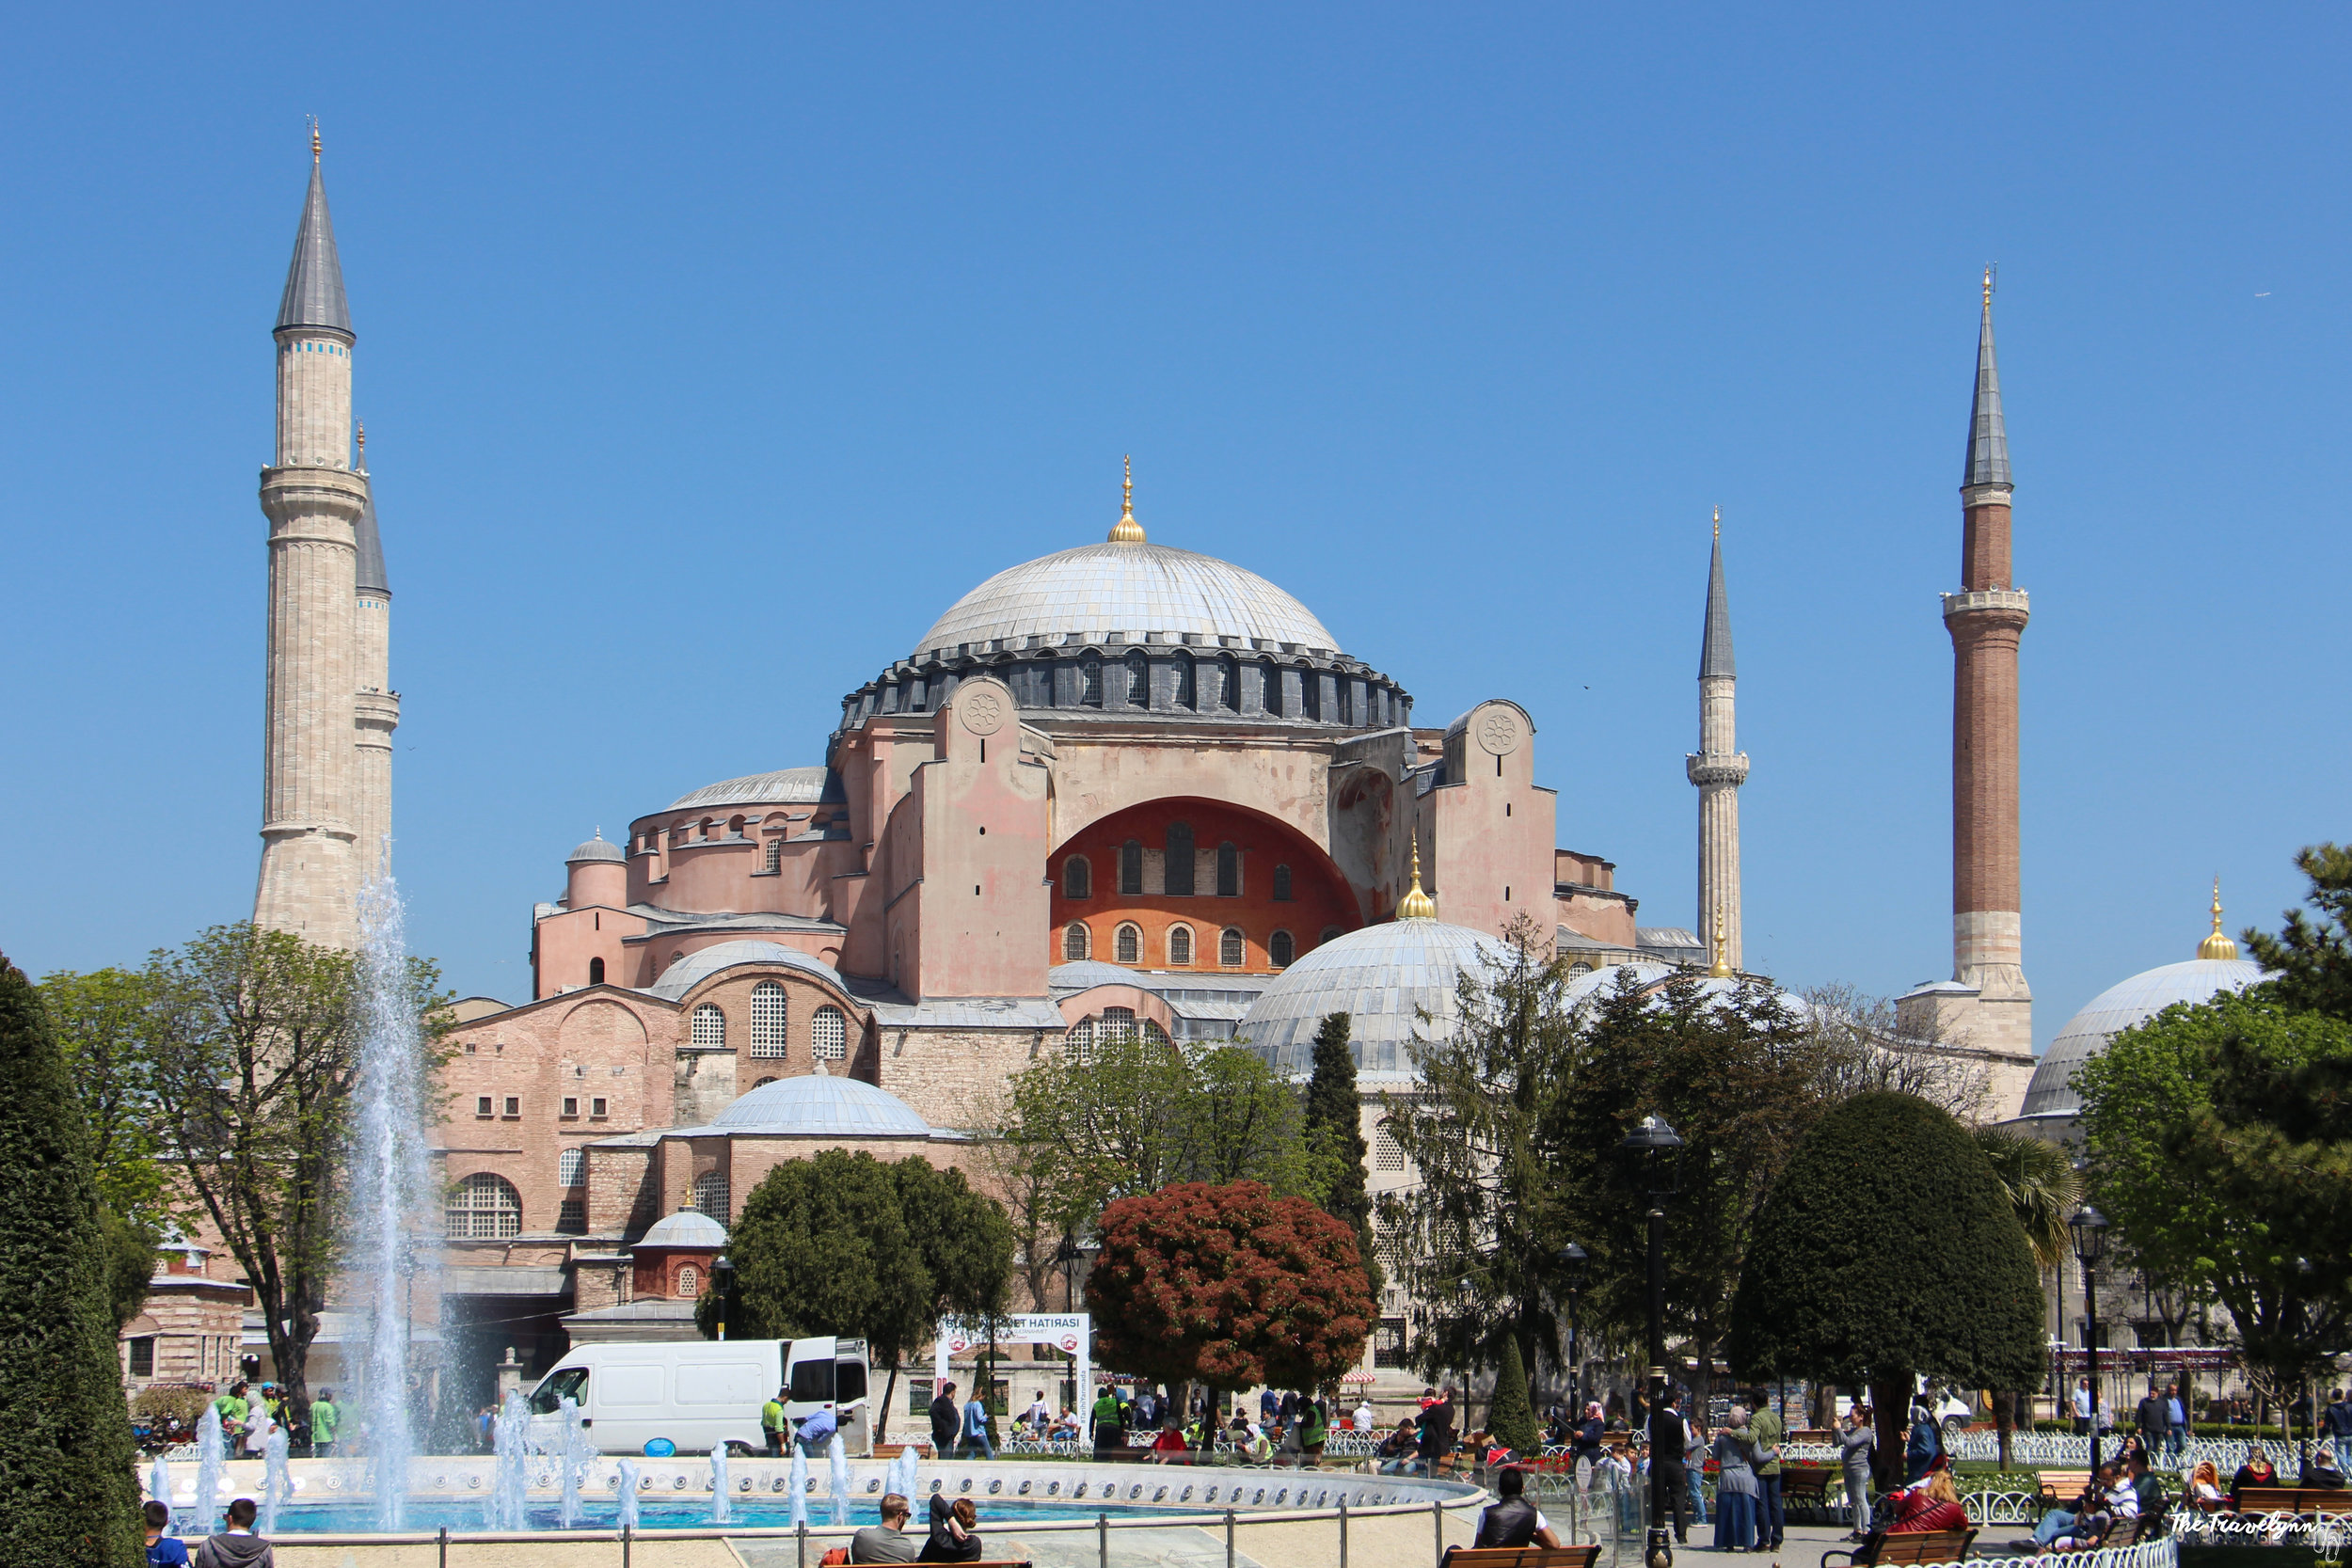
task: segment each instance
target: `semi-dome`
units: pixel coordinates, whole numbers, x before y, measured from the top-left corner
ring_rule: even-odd
[[[2153,968],[2107,989],[2076,1012],[2054,1039],[2036,1069],[2024,1099],[2022,1117],[2072,1117],[2079,1112],[2080,1101],[2069,1082],[2082,1063],[2100,1053],[2117,1033],[2144,1022],[2176,1003],[2202,1004],[2223,991],[2239,991],[2264,977],[2262,966],[2249,960],[2200,958]]]
[[[690,792],[672,802],[666,811],[720,805],[816,803],[827,800],[828,768],[819,766],[787,768],[718,782]],[[847,797],[837,792],[830,798],[842,800]]]
[[[566,864],[602,862],[626,863],[626,853],[619,846],[601,839],[600,830],[593,839],[578,846],[567,858]]]
[[[674,1001],[683,997],[694,985],[722,970],[744,964],[778,964],[801,970],[827,982],[837,990],[845,990],[839,972],[820,959],[772,942],[739,940],[719,943],[689,954],[671,964],[649,989],[653,993]]]
[[[933,1130],[915,1110],[888,1092],[858,1080],[830,1074],[784,1077],[740,1096],[717,1116],[712,1125],[728,1132],[825,1136],[858,1135],[929,1137]]]
[[[696,1209],[683,1208],[655,1223],[634,1245],[639,1248],[707,1248],[723,1246],[727,1239],[726,1227],[712,1216]]]
[[[1023,645],[1028,639],[1101,641],[1116,631],[1128,642],[1183,642],[1188,634],[1208,646],[1257,647],[1276,651],[1337,653],[1337,642],[1315,616],[1291,594],[1252,572],[1219,559],[1165,546],[1105,541],[1051,554],[1001,571],[965,594],[936,622],[916,646],[914,657]]]
[[[1359,928],[1317,946],[1288,967],[1252,1004],[1236,1032],[1279,1074],[1303,1074],[1311,1070],[1313,1039],[1325,1016],[1344,1012],[1351,1017],[1351,1045],[1359,1070],[1408,1074],[1414,1068],[1406,1048],[1416,1039],[1441,1039],[1450,1033],[1456,1017],[1456,983],[1463,973],[1483,974],[1488,962],[1508,963],[1513,956],[1509,946],[1484,932],[1430,919],[1412,918]]]

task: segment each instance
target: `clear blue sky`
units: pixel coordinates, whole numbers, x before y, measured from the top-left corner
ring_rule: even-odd
[[[1935,594],[1957,586],[1960,476],[1981,264],[1997,259],[2021,583],[2035,595],[2025,655],[2025,928],[2042,1039],[2105,984],[2191,953],[2218,871],[2235,928],[2298,897],[2295,847],[2350,833],[2341,599],[2347,568],[2346,12],[2324,8],[370,8],[315,5],[266,12],[62,7],[17,11],[1,76],[0,732],[7,734],[0,949],[33,970],[121,962],[248,911],[258,847],[264,525],[254,494],[272,436],[271,325],[308,169],[303,116],[320,115],[395,603],[396,825],[414,941],[462,991],[525,997],[531,902],[559,894],[567,847],[713,779],[819,760],[839,703],[986,574],[1104,533],[1127,451],[1152,537],[1236,560],[1293,590],[1437,723],[1490,694],[1529,707],[1565,845],[1613,857],[1646,924],[1693,923],[1695,683],[1708,507],[1723,505],[1740,662],[1749,961],[1795,984],[1841,978],[1883,993],[1948,973],[1948,650]]]

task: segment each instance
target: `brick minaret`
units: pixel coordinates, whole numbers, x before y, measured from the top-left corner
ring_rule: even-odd
[[[1963,1002],[1949,1021],[1967,1031],[1967,1044],[1990,1050],[2031,1051],[2031,995],[2023,971],[2019,832],[2018,652],[2028,615],[2027,594],[2012,585],[2010,538],[2012,487],[1997,372],[1988,270],[1984,290],[1977,377],[1962,492],[1964,513],[1962,592],[1943,595],[1943,616],[1956,654],[1953,720],[1953,853],[1954,981],[1976,991],[1973,1007]]]
[[[1742,967],[1739,791],[1749,772],[1749,759],[1737,750],[1735,713],[1736,672],[1722,556],[1719,508],[1716,513],[1699,675],[1701,713],[1701,751],[1685,756],[1688,780],[1700,790],[1696,928],[1710,944],[1710,957],[1735,973]]]
[[[351,328],[313,132],[313,169],[274,335],[278,345],[276,462],[262,476],[260,502],[270,522],[262,848],[255,909],[255,923],[330,945],[349,947],[354,941],[357,815],[354,809],[357,581],[357,529],[368,500],[365,480],[352,463]]]

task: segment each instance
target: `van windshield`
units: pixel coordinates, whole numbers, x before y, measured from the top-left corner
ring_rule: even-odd
[[[559,1368],[542,1381],[530,1398],[530,1408],[536,1415],[559,1414],[561,1400],[570,1397],[576,1404],[584,1404],[584,1389],[591,1370],[584,1367]]]

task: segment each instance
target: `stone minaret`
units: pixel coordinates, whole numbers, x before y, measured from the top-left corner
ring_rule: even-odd
[[[1953,863],[1954,980],[1977,994],[1954,1020],[1968,1032],[1967,1043],[1983,1050],[2031,1051],[2031,995],[2023,971],[2019,829],[2018,652],[2028,615],[2027,594],[2012,586],[2010,538],[2012,485],[1997,373],[1989,269],[1985,277],[1976,385],[1962,490],[1964,516],[1962,592],[1943,595],[1943,616],[1956,654],[1953,719]]]
[[[255,909],[256,924],[346,948],[354,943],[358,816],[354,803],[357,579],[357,530],[368,504],[367,486],[352,461],[351,328],[313,131],[313,167],[277,324],[277,442],[275,462],[262,476],[260,502],[270,522],[262,849]]]
[[[357,876],[361,881],[389,869],[389,851],[392,735],[399,723],[399,697],[389,686],[389,623],[391,598],[374,508],[372,479],[367,478],[364,426],[357,432],[359,470],[368,491],[356,531],[355,746],[353,783]]]
[[[1736,673],[1720,536],[1720,511],[1716,511],[1700,668],[1701,750],[1685,757],[1689,780],[1699,791],[1697,911],[1699,931],[1715,933],[1710,951],[1716,968],[1739,973],[1742,968],[1739,790],[1750,771],[1749,758],[1737,750],[1735,713]]]

